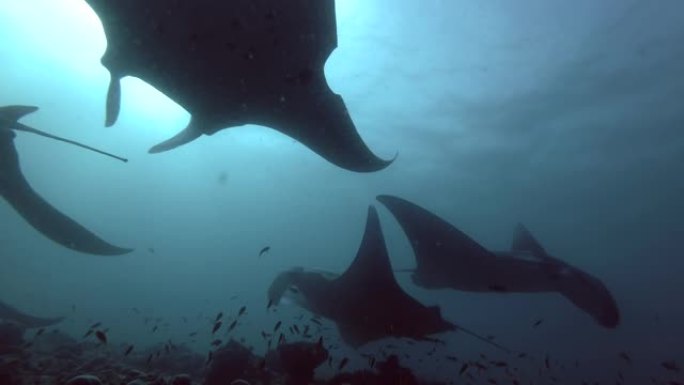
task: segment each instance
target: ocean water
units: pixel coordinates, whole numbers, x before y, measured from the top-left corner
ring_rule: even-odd
[[[442,216],[490,249],[507,249],[515,223],[524,222],[552,254],[600,278],[612,292],[622,313],[619,328],[603,329],[558,294],[482,294],[417,288],[405,274],[396,274],[402,288],[425,304],[439,305],[445,318],[489,336],[512,349],[580,366],[557,375],[565,382],[589,379],[614,382],[618,371],[635,384],[652,376],[664,381],[678,379],[659,365],[666,360],[684,361],[684,311],[680,298],[684,292],[684,104],[684,3],[676,0],[480,1],[337,0],[339,45],[325,65],[329,86],[342,96],[363,139],[380,158],[399,157],[389,168],[362,175],[336,167],[290,138],[266,127],[248,126],[223,130],[166,153],[150,155],[146,149],[182,130],[190,117],[181,107],[139,79],[123,79],[121,116],[114,127],[104,128],[104,108],[109,76],[99,61],[107,44],[99,19],[83,0],[0,0],[0,105],[23,104],[41,107],[22,123],[130,158],[126,164],[32,135],[19,132],[15,141],[24,173],[32,186],[53,205],[115,245],[136,248],[131,254],[113,257],[90,256],[62,248],[35,231],[4,201],[0,201],[0,299],[33,314],[68,317],[58,328],[79,338],[94,321],[107,325],[112,344],[150,345],[173,339],[206,354],[213,317],[220,311],[234,316],[242,305],[248,309],[234,333],[261,354],[266,347],[258,334],[284,317],[295,317],[304,311],[284,304],[276,313],[266,311],[266,290],[278,272],[297,266],[342,272],[353,259],[363,234],[367,205],[377,205],[394,268],[413,267],[413,250],[395,220],[374,198],[381,193],[407,198]],[[422,376],[443,380],[456,378],[460,366],[422,358],[432,344],[404,347],[413,357],[403,361]],[[439,351],[464,358],[502,355],[487,345],[458,332],[441,335],[447,342]],[[351,357],[351,369],[365,365],[358,351],[343,347],[334,355]],[[628,351],[635,364],[626,367],[617,354]],[[361,352],[378,351],[387,340],[361,348]],[[539,361],[519,364],[535,374]],[[203,331],[194,343],[186,335],[196,330]]]

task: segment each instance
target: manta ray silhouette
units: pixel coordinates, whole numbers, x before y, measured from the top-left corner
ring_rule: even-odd
[[[619,310],[612,295],[600,280],[581,270],[549,255],[527,229],[522,224],[517,227],[510,251],[489,251],[452,225],[428,210],[404,199],[388,195],[381,195],[376,198],[388,208],[397,220],[409,239],[417,261],[417,269],[411,269],[413,283],[427,289],[440,289],[449,288],[462,291],[485,292],[558,292],[587,314],[591,315],[597,323],[606,328],[616,328],[620,320]]]
[[[7,322],[14,322],[26,328],[35,328],[51,326],[60,322],[64,319],[64,317],[46,318],[39,317],[27,314],[1,301],[0,302],[0,320]]]
[[[276,305],[288,287],[295,286],[304,298],[303,306],[308,310],[331,320],[337,324],[342,340],[352,347],[358,347],[375,340],[390,337],[403,337],[421,340],[432,334],[456,330],[456,325],[442,319],[438,306],[425,306],[404,292],[394,278],[376,210],[371,206],[368,211],[367,222],[363,238],[355,259],[343,274],[333,279],[319,272],[309,272],[299,269],[290,270],[280,274],[269,289],[269,302]]]
[[[26,180],[20,168],[18,153],[14,145],[15,129],[35,133],[73,143],[41,132],[18,122],[21,117],[38,109],[37,107],[23,106],[0,107],[0,195],[33,227],[47,237],[63,246],[80,252],[101,255],[117,255],[129,253],[132,249],[117,247],[106,242],[67,216],[61,213],[47,202],[33,190]],[[89,147],[78,144],[82,147]]]
[[[148,83],[186,109],[192,115],[188,126],[174,137],[151,148],[150,153],[166,151],[196,139],[202,134],[211,135],[224,128],[250,124],[267,126],[295,139],[337,166],[357,172],[377,171],[389,165],[393,160],[382,160],[373,154],[360,137],[341,97],[331,91],[325,79],[324,64],[337,44],[334,0],[229,0],[85,0],[101,20],[107,40],[107,49],[101,61],[111,74],[106,106],[106,126],[114,125],[119,114],[121,93],[120,78],[134,76]]]

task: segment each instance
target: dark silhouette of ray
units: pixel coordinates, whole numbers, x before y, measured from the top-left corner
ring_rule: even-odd
[[[15,322],[26,328],[35,328],[52,326],[62,321],[64,317],[47,318],[37,317],[24,313],[9,305],[1,301],[0,302],[0,320],[7,322]]]
[[[388,337],[403,337],[420,340],[425,339],[429,335],[457,329],[455,325],[443,319],[438,306],[425,306],[404,292],[394,278],[376,210],[371,205],[369,209],[365,233],[356,257],[347,270],[341,275],[332,279],[320,272],[307,272],[301,269],[295,269],[279,274],[269,291],[269,301],[276,305],[287,287],[292,286],[297,288],[305,302],[305,308],[336,323],[342,339],[351,346],[357,347],[372,341]]]
[[[524,226],[519,225],[515,233],[511,250],[500,252],[489,251],[446,221],[422,207],[398,197],[387,195],[381,195],[376,198],[387,207],[397,220],[409,239],[416,257],[417,267],[412,270],[412,280],[416,285],[429,289],[449,288],[462,291],[487,292],[559,292],[579,308],[593,317],[597,323],[607,328],[617,328],[620,319],[618,307],[612,295],[600,280],[579,269],[549,255]]]
[[[341,97],[331,91],[325,79],[324,64],[337,45],[336,21],[334,0],[235,0],[227,1],[205,0],[86,0],[101,20],[107,39],[107,49],[101,61],[111,74],[106,106],[106,126],[114,125],[119,114],[121,93],[120,78],[134,76],[150,84],[187,110],[192,115],[189,125],[174,137],[151,148],[152,153],[166,151],[194,140],[203,134],[211,135],[222,129],[249,124],[256,124],[270,127],[295,139],[337,166],[354,171],[365,172],[380,170],[392,163],[374,155],[360,137]]]
[[[0,195],[34,228],[50,239],[68,248],[81,252],[100,255],[118,255],[127,253],[133,250],[122,248],[109,244],[76,222],[53,207],[34,191],[24,177],[20,167],[18,154],[14,145],[15,134],[13,130],[17,124],[17,120],[27,114],[36,111],[38,107],[20,106],[0,107]],[[31,129],[28,131],[36,130],[26,126],[20,125]]]

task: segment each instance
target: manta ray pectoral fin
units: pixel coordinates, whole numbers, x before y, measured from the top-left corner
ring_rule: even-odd
[[[198,124],[192,118],[190,122],[183,130],[173,137],[152,147],[148,152],[152,154],[157,153],[164,152],[176,148],[180,146],[188,143],[200,137],[202,134]]]
[[[85,253],[100,255],[119,255],[129,253],[132,249],[118,247],[110,244],[100,238],[72,219],[57,210],[36,193],[28,184],[22,175],[16,175],[8,182],[3,195],[19,214],[34,228],[50,239],[70,249]]]
[[[62,321],[64,317],[47,318],[39,317],[27,314],[1,301],[0,302],[0,319],[5,320],[14,321],[20,324],[24,327],[29,328],[47,327],[58,323]]]
[[[106,99],[106,109],[105,126],[109,127],[115,124],[120,112],[121,98],[121,92],[120,77],[113,74],[109,74],[111,76]]]
[[[306,94],[288,98],[285,100],[294,100],[292,109],[286,114],[271,117],[270,121],[264,121],[265,125],[275,128],[279,131],[296,139],[313,151],[338,167],[357,172],[371,172],[383,169],[391,164],[395,160],[397,153],[392,159],[386,160],[375,155],[365,143],[358,132],[353,121],[341,96],[331,91],[325,82],[324,75],[319,74],[311,87],[312,91]]]
[[[511,252],[529,252],[535,257],[542,260],[550,260],[552,259],[538,241],[534,237],[531,233],[523,224],[519,223],[514,231],[514,234],[511,246]]]
[[[0,128],[5,127],[10,128],[20,119],[26,115],[34,112],[38,110],[39,108],[35,106],[14,105],[8,106],[0,107]]]

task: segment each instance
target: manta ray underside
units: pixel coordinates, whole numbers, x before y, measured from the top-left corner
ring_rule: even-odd
[[[337,45],[337,39],[334,0],[229,0],[85,0],[101,20],[107,40],[107,49],[101,61],[111,74],[106,106],[106,126],[114,125],[119,112],[121,95],[120,78],[134,76],[150,84],[191,113],[191,121],[180,134],[150,149],[152,153],[167,151],[198,138],[202,134],[210,135],[224,128],[252,124],[267,126],[295,139],[337,166],[357,172],[369,172],[382,169],[391,163],[374,155],[360,137],[341,97],[331,91],[325,79],[324,64]]]
[[[269,302],[276,305],[288,286],[295,286],[304,298],[307,309],[336,323],[342,339],[350,346],[357,347],[378,339],[389,337],[404,337],[420,340],[429,335],[457,329],[455,325],[443,319],[438,306],[425,306],[404,292],[394,278],[376,210],[370,206],[364,235],[356,257],[348,269],[341,275],[333,279],[319,272],[307,272],[301,269],[284,272],[277,277],[269,290]]]
[[[458,229],[433,213],[407,200],[389,195],[381,195],[376,198],[386,206],[397,220],[410,241],[416,258],[417,266],[412,272],[412,280],[416,285],[429,289],[451,288],[456,290],[476,292],[558,292],[591,317],[604,328],[615,328],[620,322],[619,310],[613,296],[600,280],[581,270],[549,255],[526,228],[520,224],[516,230],[510,251],[489,251]]]
[[[118,255],[127,253],[133,250],[111,245],[53,207],[34,191],[25,178],[20,167],[18,154],[14,145],[15,129],[31,132],[39,131],[19,123],[18,119],[29,113],[36,111],[38,107],[22,106],[0,107],[0,195],[33,227],[45,236],[67,248],[80,252],[99,255]]]
[[[1,301],[0,302],[0,321],[16,323],[25,328],[35,328],[51,326],[60,322],[64,319],[63,317],[45,318],[35,316],[27,314]]]

